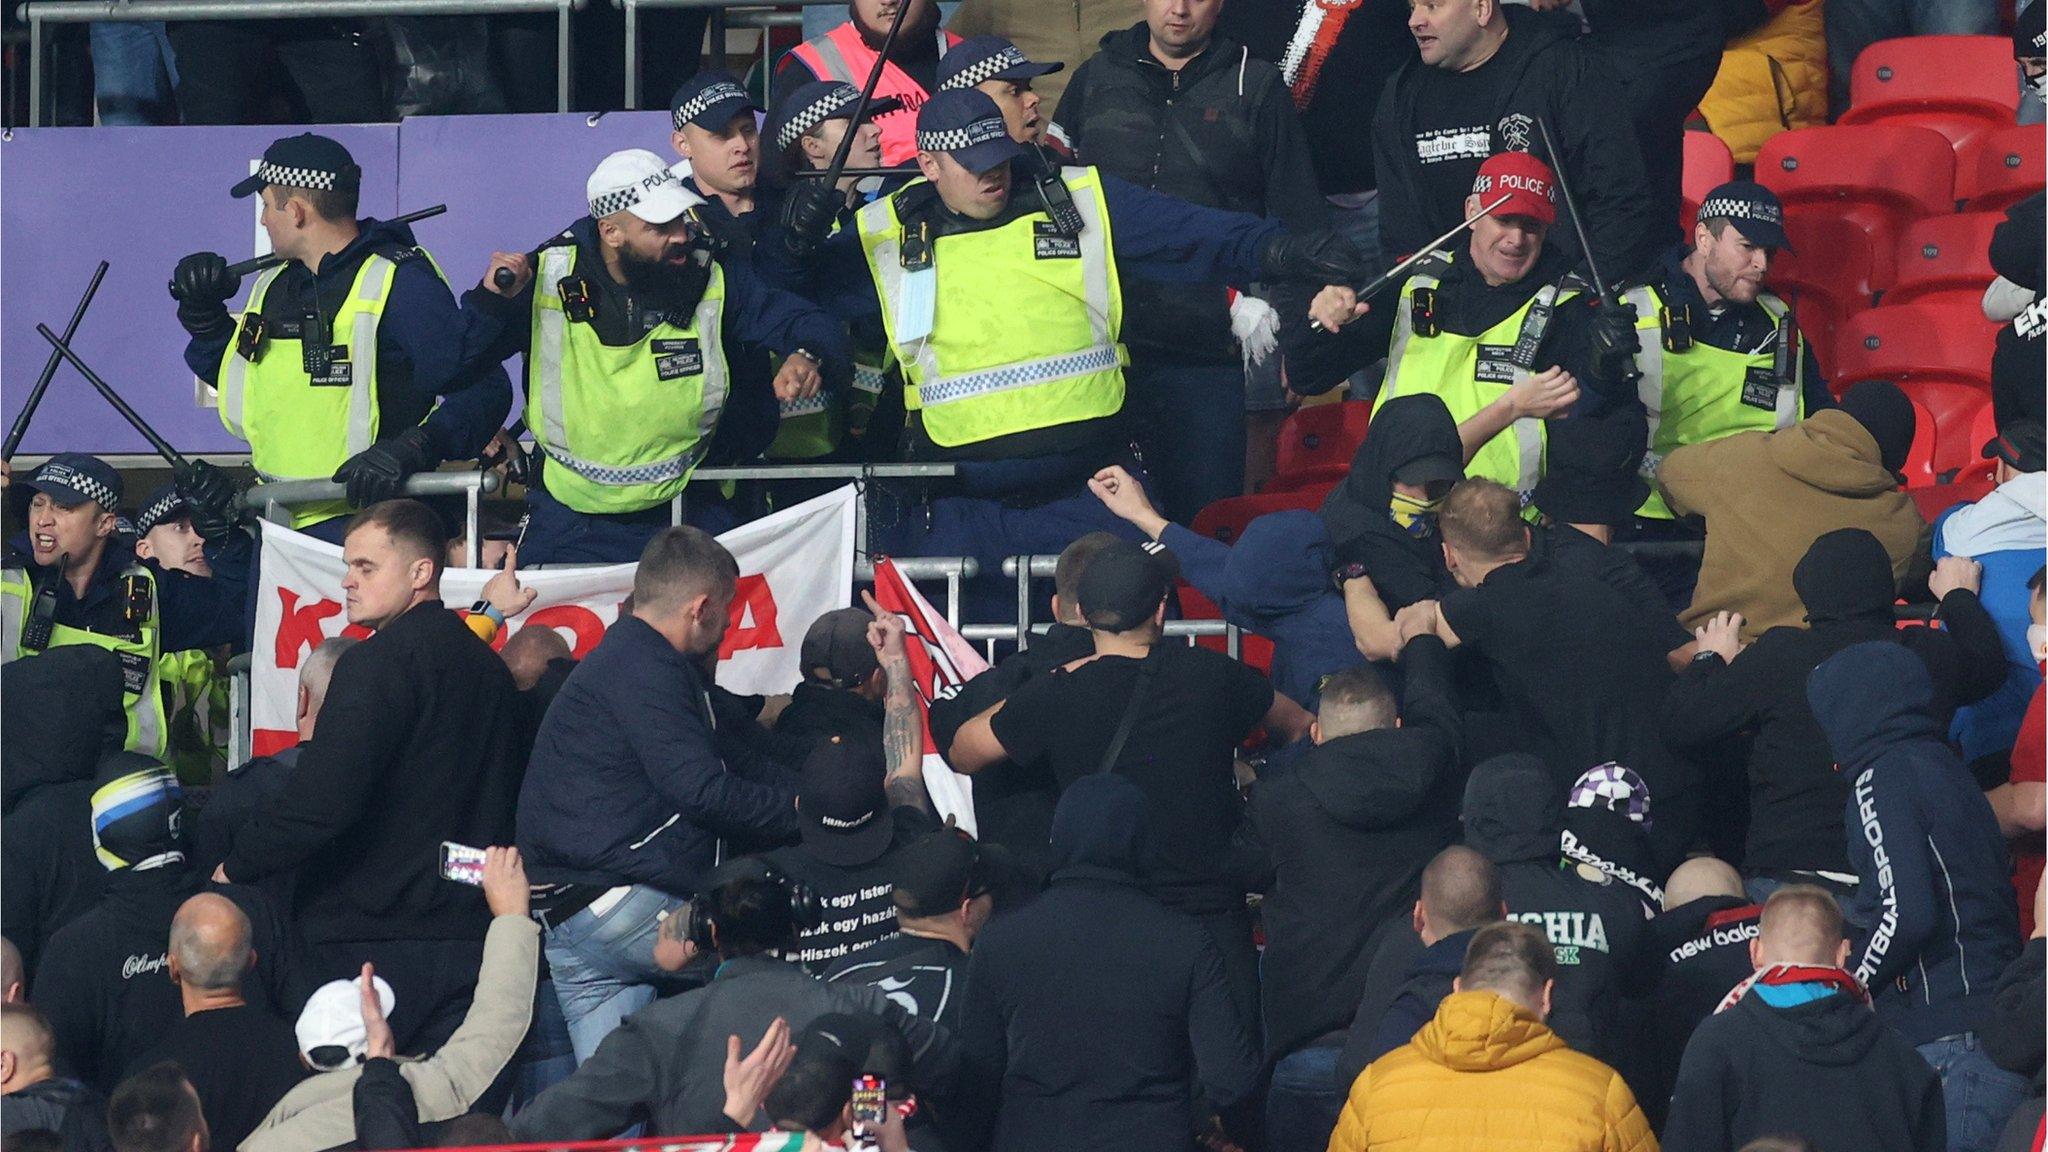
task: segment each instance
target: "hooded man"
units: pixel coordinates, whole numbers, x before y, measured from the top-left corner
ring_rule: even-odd
[[[1859,927],[1843,965],[1872,993],[1879,1017],[1919,1050],[1941,1077],[1952,1152],[1982,1152],[1997,1135],[1998,1121],[2020,1102],[2026,1081],[1993,1065],[1973,1035],[1993,1009],[1998,978],[2019,949],[2017,913],[2003,837],[1984,794],[1943,738],[1943,726],[1932,713],[1933,685],[1923,662],[1895,644],[1876,642],[1850,646],[1821,664],[1808,678],[1809,703],[1852,790],[1846,806],[1851,859],[1860,882],[1848,918]]]
[[[1706,521],[1707,541],[1694,597],[1680,619],[1695,628],[1725,610],[1743,615],[1742,640],[1753,640],[1770,628],[1796,624],[1804,613],[1793,590],[1792,571],[1815,539],[1834,528],[1861,527],[1879,539],[1891,560],[1895,590],[1910,591],[1926,568],[1929,529],[1911,498],[1899,488],[1898,475],[1915,435],[1916,417],[1911,403],[1893,383],[1867,380],[1843,393],[1840,408],[1816,413],[1783,430],[1746,432],[1673,450],[1658,467],[1657,485],[1675,516],[1700,516]]]
[[[1935,615],[1944,628],[1896,628],[1893,617],[1894,586],[1890,559],[1876,537],[1862,528],[1842,528],[1818,537],[1793,569],[1792,583],[1805,610],[1805,624],[1773,627],[1745,649],[1738,646],[1741,618],[1720,613],[1699,629],[1701,650],[1675,680],[1662,709],[1666,742],[1705,758],[1741,733],[1754,733],[1747,745],[1748,820],[1741,865],[1748,877],[1777,882],[1819,883],[1844,895],[1854,885],[1843,818],[1849,788],[1805,699],[1804,681],[1811,669],[1833,654],[1861,642],[1895,642],[1919,655],[1936,686],[1934,711],[1945,722],[1959,704],[1983,698],[2001,682],[2005,666],[1997,632],[1974,591],[1973,565],[1961,560],[1942,561],[1929,583],[1941,599]],[[1740,820],[1740,811],[1721,813],[1726,820]]]
[[[1733,989],[1686,1043],[1661,1147],[1672,1152],[1725,1152],[1759,1136],[1788,1132],[1810,1134],[1819,1149],[1867,1152],[1938,1152],[1945,1146],[1940,1083],[1926,1063],[1871,1010],[1865,988],[1841,966],[1849,951],[1840,910],[1824,889],[1791,884],[1769,897],[1747,950],[1756,972]]]
[[[1105,771],[1069,785],[1058,806],[1051,831],[1054,866],[1048,891],[1028,905],[991,923],[977,940],[970,965],[961,1041],[980,1098],[997,1102],[992,1147],[998,1152],[1033,1149],[1194,1148],[1190,1118],[1196,1094],[1227,1115],[1254,1094],[1261,1063],[1246,1022],[1235,1007],[1218,950],[1200,924],[1158,902],[1141,887],[1149,833],[1146,794],[1122,774]]]

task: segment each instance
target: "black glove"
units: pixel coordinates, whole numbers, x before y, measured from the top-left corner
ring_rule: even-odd
[[[1290,280],[1325,285],[1333,284],[1356,285],[1367,279],[1366,261],[1347,237],[1334,230],[1327,229],[1303,233],[1279,233],[1261,244],[1258,256],[1262,275],[1272,280]]]
[[[206,541],[216,543],[229,537],[241,520],[240,491],[232,479],[220,468],[204,461],[191,460],[174,470],[174,486],[190,517],[194,530]]]
[[[413,427],[396,436],[383,439],[343,463],[331,479],[346,484],[348,502],[359,509],[400,495],[405,481],[411,475],[439,464],[439,457],[430,446],[427,433],[421,428]]]
[[[1635,326],[1638,318],[1634,305],[1616,296],[1598,302],[1594,310],[1590,337],[1593,345],[1595,365],[1604,378],[1613,381],[1629,381],[1638,378],[1634,358],[1642,346]]]
[[[798,179],[783,200],[781,219],[785,246],[794,257],[805,257],[826,238],[837,215],[846,203],[845,193],[836,187],[836,183],[822,178]]]
[[[226,260],[216,253],[203,252],[189,255],[181,259],[175,267],[170,284],[171,294],[179,301],[178,316],[181,325],[192,335],[200,338],[217,337],[233,326],[225,304],[240,288],[240,277],[229,272]]]

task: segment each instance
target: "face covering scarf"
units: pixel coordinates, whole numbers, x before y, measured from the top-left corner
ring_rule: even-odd
[[[1394,491],[1391,496],[1390,513],[1395,522],[1414,536],[1420,537],[1428,534],[1433,520],[1441,501],[1419,499]]]

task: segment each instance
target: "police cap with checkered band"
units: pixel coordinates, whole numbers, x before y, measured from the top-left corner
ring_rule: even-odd
[[[933,95],[918,111],[916,141],[919,151],[944,152],[970,171],[981,174],[1025,155],[1025,149],[1010,137],[1002,114],[991,98],[976,89],[942,91]]]
[[[627,149],[610,154],[595,168],[586,183],[587,206],[592,217],[600,219],[625,210],[655,225],[665,224],[705,201],[685,186],[669,165],[652,152],[642,149]]]
[[[311,133],[303,133],[275,141],[265,151],[256,172],[233,186],[230,193],[236,198],[245,198],[270,185],[321,191],[346,191],[359,189],[362,171],[345,147],[331,138]]]
[[[767,132],[778,151],[787,149],[806,133],[825,121],[836,119],[851,119],[861,91],[848,83],[827,80],[808,82],[792,90],[780,100],[768,121]],[[902,108],[901,101],[893,97],[875,97],[867,104],[863,119],[868,120]]]
[[[1790,250],[1784,226],[1784,209],[1776,195],[1763,185],[1750,181],[1732,181],[1713,188],[1701,202],[1697,220],[1703,223],[1725,218],[1748,242],[1765,248]]]
[[[1063,70],[1064,63],[1034,63],[1007,38],[992,34],[967,38],[954,45],[941,57],[938,68],[939,87],[945,90],[969,89],[990,80],[1025,81]]]
[[[97,457],[80,453],[64,453],[51,457],[20,485],[26,489],[44,494],[61,507],[74,507],[90,501],[98,504],[103,511],[113,511],[119,508],[123,493],[122,478],[113,467]]]

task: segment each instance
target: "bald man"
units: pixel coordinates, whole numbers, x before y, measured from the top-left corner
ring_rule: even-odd
[[[181,1065],[197,1094],[216,1147],[232,1149],[250,1134],[266,1113],[304,1074],[292,1025],[266,1008],[253,1007],[244,997],[243,982],[256,960],[249,919],[235,903],[217,894],[203,893],[186,900],[172,921],[168,951],[168,972],[179,990],[185,1016],[135,1068],[171,1059]]]
[[[1663,912],[1649,924],[1646,961],[1656,964],[1655,993],[1650,1000],[1654,1036],[1653,1057],[1644,1067],[1653,1079],[1639,1098],[1653,1125],[1661,1126],[1686,1043],[1699,1023],[1709,1017],[1729,990],[1752,973],[1750,944],[1756,937],[1762,908],[1745,897],[1742,878],[1733,867],[1714,857],[1698,857],[1682,863],[1665,883]]]
[[[14,1134],[41,1128],[59,1134],[68,1152],[107,1152],[111,1148],[104,1122],[105,1100],[85,1084],[56,1075],[53,1062],[54,1042],[50,1026],[38,1011],[24,1002],[12,1000],[0,1004],[0,1136],[12,1147]]]
[[[521,692],[529,691],[537,685],[553,660],[573,660],[571,648],[558,630],[550,627],[527,626],[514,633],[501,648],[500,655],[512,674],[515,686]]]
[[[1662,1147],[1669,1152],[1724,1152],[1765,1134],[1793,1132],[1811,1135],[1827,1147],[1873,1152],[1935,1152],[1948,1146],[1940,1085],[1933,1070],[1917,1051],[1871,1012],[1866,991],[1843,967],[1849,952],[1841,911],[1830,894],[1814,885],[1787,885],[1773,893],[1762,909],[1757,935],[1747,946],[1756,974],[1729,994],[1727,1006],[1700,1024],[1686,1047],[1677,1076]]]
[[[4,936],[0,936],[0,1003],[17,1003],[25,1001],[26,972],[22,955],[16,945]]]

